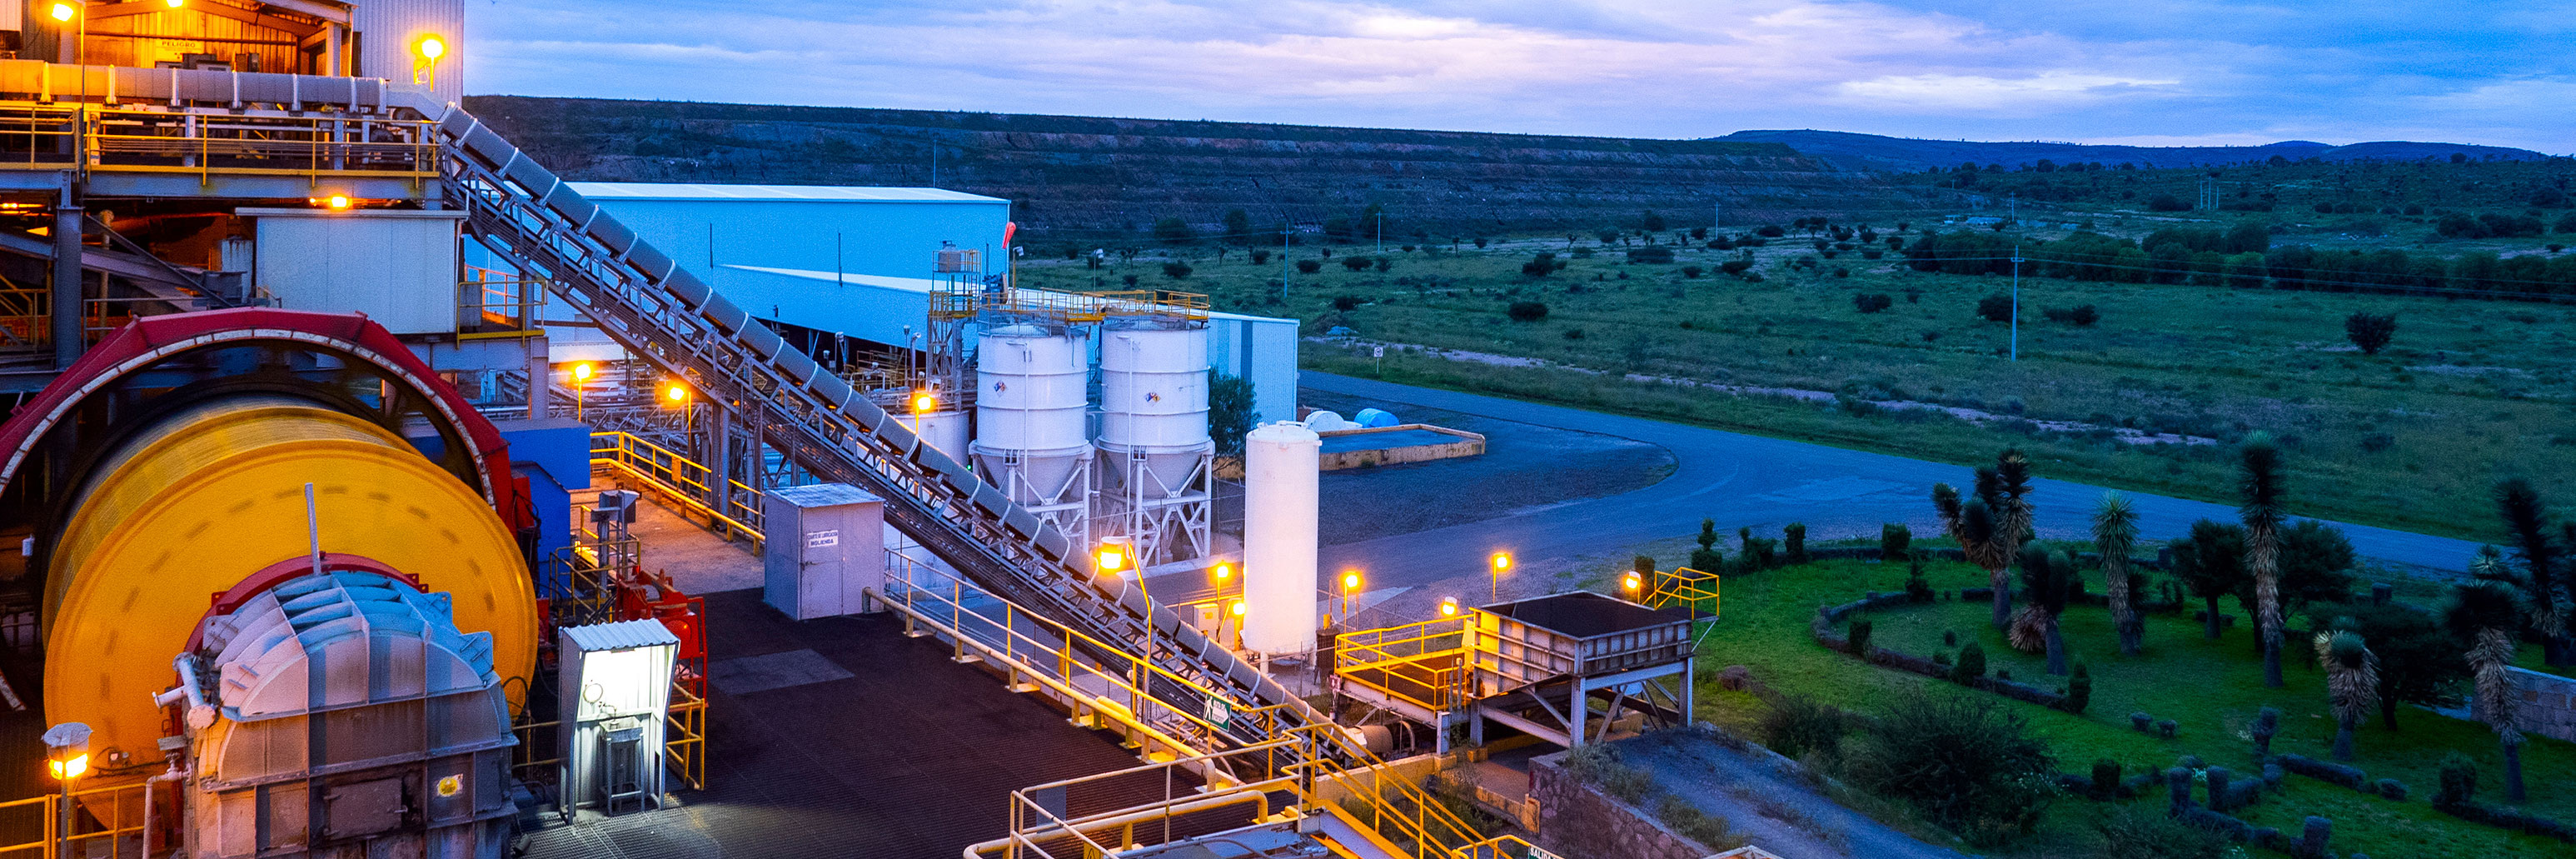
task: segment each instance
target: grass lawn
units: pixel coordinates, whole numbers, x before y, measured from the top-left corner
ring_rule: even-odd
[[[2119,657],[2105,611],[2076,607],[2064,619],[2069,651],[2087,663],[2095,681],[2091,707],[2081,716],[2008,701],[2052,744],[2062,771],[2085,773],[2096,758],[2117,759],[2128,773],[2170,767],[2185,754],[2248,776],[2259,775],[2247,731],[2259,707],[2271,705],[2285,714],[2273,749],[2328,760],[2335,725],[2328,714],[2321,673],[2291,651],[2285,665],[2286,689],[2263,687],[2260,660],[2241,626],[2210,642],[2188,616],[2149,617],[2146,650],[2139,658]],[[2382,856],[2567,856],[2570,845],[2467,823],[2434,811],[2427,800],[2438,785],[2437,761],[2455,749],[2481,762],[2480,800],[2502,802],[2500,751],[2487,727],[2409,706],[2401,708],[2399,731],[2384,730],[2375,718],[2358,733],[2356,765],[2373,778],[2396,778],[2410,787],[2408,800],[2390,801],[2292,774],[2283,791],[2238,814],[2253,824],[2296,834],[2306,814],[2334,820],[2334,851]],[[1767,707],[1749,694],[1716,690],[1716,670],[1740,663],[1771,687],[1866,712],[1891,695],[1927,686],[1974,695],[1944,682],[1871,666],[1813,643],[1807,628],[1817,606],[1850,601],[1866,591],[1902,591],[1905,567],[1852,561],[1830,561],[1726,578],[1724,614],[1704,642],[1700,717],[1749,736]],[[1944,602],[1873,614],[1876,645],[1921,655],[1940,650],[1945,629],[1985,648],[1991,670],[2008,670],[2015,679],[2052,687],[2041,655],[2016,652],[1987,624],[1985,603]],[[2563,820],[2576,816],[2576,746],[2535,737],[2524,750],[2530,811]],[[2070,833],[2107,806],[2069,797],[2052,807],[2042,833]],[[1944,591],[1986,584],[1984,571],[1958,563],[1935,563],[1926,575]],[[2167,740],[2132,731],[2127,716],[2132,710],[2179,722],[2179,738]],[[1689,545],[1676,540],[1650,547],[1669,566]],[[2161,789],[2135,802],[2164,803]],[[2230,600],[2221,609],[2242,613]]]
[[[1984,460],[2006,444],[2030,449],[2042,475],[2220,501],[2233,467],[2220,446],[2127,445],[2087,426],[2120,427],[2231,441],[2256,428],[2284,437],[2298,513],[2477,540],[2500,537],[2489,494],[2499,476],[2524,475],[2565,504],[2576,474],[2576,354],[2557,345],[2576,324],[2576,306],[2024,278],[2019,362],[2005,360],[2010,328],[1975,316],[1977,300],[2009,288],[2004,278],[1919,272],[1847,252],[1808,273],[1789,264],[1815,251],[1795,236],[1753,251],[1759,284],[1712,273],[1733,252],[1681,246],[1672,264],[1627,263],[1624,249],[1560,236],[1515,238],[1484,248],[1385,248],[1390,270],[1346,271],[1341,258],[1382,255],[1367,245],[1336,246],[1320,272],[1283,274],[1278,257],[1256,266],[1238,249],[1221,261],[1204,245],[1164,249],[1093,271],[1085,263],[1028,259],[1017,268],[1023,285],[1117,289],[1132,275],[1140,286],[1208,292],[1220,309],[1302,319],[1310,335],[1348,326],[1364,339],[1543,360],[1545,367],[1497,366],[1393,350],[1381,363],[1365,351],[1309,342],[1301,357],[1313,369],[1575,405],[1957,463]],[[1981,425],[1936,412],[1848,406],[1623,379],[1628,374],[1736,386],[1828,392],[1858,400],[1933,403],[2004,416]],[[2354,311],[2396,314],[2400,330],[2388,351],[2364,357],[2344,341],[2343,319]],[[2083,327],[2045,320],[2042,309],[2095,305],[2102,321]],[[1549,276],[1524,276],[1520,267],[1541,251],[1565,256],[1590,251]],[[1504,309],[1522,300],[1549,306],[1543,321],[1511,322]],[[1854,307],[1855,294],[1889,294],[1892,307],[1866,315]],[[1188,277],[1165,276],[1166,257],[1189,261]],[[1327,248],[1298,246],[1290,257],[1315,262]]]

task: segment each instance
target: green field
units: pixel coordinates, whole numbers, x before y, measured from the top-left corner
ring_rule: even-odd
[[[1210,293],[1219,309],[1302,319],[1310,337],[1350,328],[1357,345],[1310,342],[1301,356],[1307,368],[1576,405],[1958,463],[1980,461],[2008,444],[2031,450],[2042,475],[2221,501],[2232,472],[2224,446],[2259,428],[2281,436],[2292,457],[2296,513],[2481,540],[2498,536],[2488,492],[2500,476],[2528,476],[2547,493],[2576,485],[2576,359],[2567,347],[2576,305],[2023,278],[2019,362],[2007,360],[2012,328],[1976,316],[1978,299],[2009,290],[2009,278],[1911,271],[1894,253],[1873,261],[1845,251],[1807,271],[1794,262],[1818,252],[1796,233],[1750,252],[1759,283],[1714,271],[1744,253],[1681,245],[1672,264],[1635,263],[1594,235],[1510,238],[1488,246],[1295,246],[1291,258],[1326,262],[1317,273],[1284,272],[1278,257],[1253,265],[1245,250],[1190,244],[1158,246],[1125,263],[1027,259],[1018,267],[1023,285],[1078,289],[1159,288]],[[2345,342],[2344,318],[2355,311],[2395,314],[2399,328],[2389,349],[2367,357]],[[2094,224],[2117,235],[2178,223],[2227,226],[2227,217],[2190,222],[2133,213]],[[2445,243],[2443,252],[2547,253],[2534,238]],[[2219,444],[2128,444],[2113,438],[2122,428],[2211,440]],[[2089,327],[2047,320],[2043,310],[2093,305],[2101,319]],[[1971,409],[1983,420],[1871,405],[1885,400]],[[1539,252],[1556,253],[1567,265],[1542,277],[1522,273]],[[1544,320],[1515,322],[1505,312],[1515,301],[1546,304]],[[1366,356],[1377,342],[1453,351],[1444,357],[1395,348],[1382,360]],[[1543,361],[1539,366],[1506,366],[1453,354],[1461,351]],[[1385,258],[1388,270],[1347,270],[1338,262],[1353,255]],[[1860,313],[1855,294],[1889,295],[1888,310]],[[1675,384],[1679,381],[1750,388],[1751,394]],[[2273,240],[2348,241],[2326,233]],[[1180,278],[1163,270],[1173,260],[1191,269]]]
[[[2319,671],[2290,656],[2283,690],[2263,687],[2259,659],[2241,625],[2210,642],[2189,615],[2148,617],[2146,651],[2136,658],[2118,656],[2105,611],[2077,606],[2063,620],[2069,651],[2087,664],[2095,681],[2091,706],[2083,716],[2010,702],[2052,746],[2061,771],[2083,773],[2098,758],[2116,759],[2128,773],[2170,767],[2185,754],[2248,776],[2259,775],[2246,729],[2261,706],[2277,706],[2285,715],[2273,749],[2327,760],[2334,731]],[[1704,640],[1699,716],[1748,737],[1768,706],[1748,693],[1718,691],[1712,678],[1723,666],[1742,664],[1774,689],[1866,712],[1910,688],[1956,689],[1951,684],[1864,663],[1814,643],[1807,628],[1816,606],[1850,601],[1866,591],[1901,592],[1906,571],[1903,565],[1831,561],[1727,577],[1723,615]],[[2396,778],[2411,788],[2406,801],[2391,801],[2296,775],[2238,817],[2294,834],[2307,814],[2334,821],[2334,851],[2382,856],[2564,856],[2569,845],[2468,823],[2436,812],[2427,802],[2437,784],[2437,760],[2456,749],[2481,763],[2480,801],[2502,802],[2501,754],[2486,726],[2406,706],[2393,733],[2372,720],[2357,733],[2355,762],[2371,778]],[[1921,655],[1941,650],[1944,630],[1982,645],[1992,670],[2007,670],[2017,680],[2054,688],[2040,655],[2015,652],[1987,622],[1985,603],[1946,601],[1873,614],[1876,646]],[[2576,796],[2558,787],[2576,782],[2576,745],[2535,738],[2523,750],[2533,813],[2564,819],[2576,816]],[[2057,800],[2036,835],[1998,852],[2077,856],[2085,821],[2105,809],[2101,804],[2070,797]],[[1934,587],[1946,591],[1986,584],[1984,571],[1957,563],[1934,563],[1926,572]],[[2131,730],[2126,715],[2134,710],[2181,723],[2177,739],[2163,739]],[[1669,568],[1688,548],[1684,540],[1653,546]],[[2133,801],[2160,808],[2165,794],[2158,788]],[[2231,599],[2221,609],[2241,613]]]

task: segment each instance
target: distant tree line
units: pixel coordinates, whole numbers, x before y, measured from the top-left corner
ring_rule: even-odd
[[[1932,232],[1900,249],[1914,270],[1967,275],[2012,273],[2017,245],[2023,275],[2098,282],[2175,284],[2347,292],[2371,292],[2537,300],[2576,295],[2576,255],[2527,254],[2505,257],[2484,250],[2448,257],[2386,249],[2373,251],[2320,249],[2305,245],[2270,246],[2268,232],[2256,223],[2224,230],[2175,228],[2156,231],[2141,242],[2081,231],[2055,241],[2014,237],[1989,231]]]

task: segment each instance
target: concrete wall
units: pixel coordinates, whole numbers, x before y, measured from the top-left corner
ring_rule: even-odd
[[[1530,760],[1531,794],[1540,807],[1537,845],[1563,856],[1584,859],[1704,859],[1712,855],[1701,845],[1670,830],[1644,810],[1632,807],[1571,776],[1563,769],[1564,752]]]
[[[2515,714],[2515,728],[2527,733],[2576,743],[2576,679],[2520,668],[2508,668],[2508,680],[2520,702]]]

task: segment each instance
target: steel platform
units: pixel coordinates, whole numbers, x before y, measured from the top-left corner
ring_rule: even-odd
[[[956,857],[966,846],[1008,832],[1009,792],[1029,785],[1134,767],[1137,759],[1110,734],[1079,728],[1038,699],[1014,693],[983,668],[951,662],[949,647],[933,639],[904,637],[892,616],[840,617],[797,623],[761,603],[755,590],[709,594],[710,658],[717,661],[809,650],[850,676],[730,694],[721,675],[712,694],[709,789],[682,793],[666,808],[609,817],[585,810],[571,826],[551,825],[523,836],[524,856],[534,859],[707,859],[714,857]],[[1111,810],[1161,798],[1164,785],[1136,783],[1131,794],[1095,793],[1072,797],[1075,814]]]

